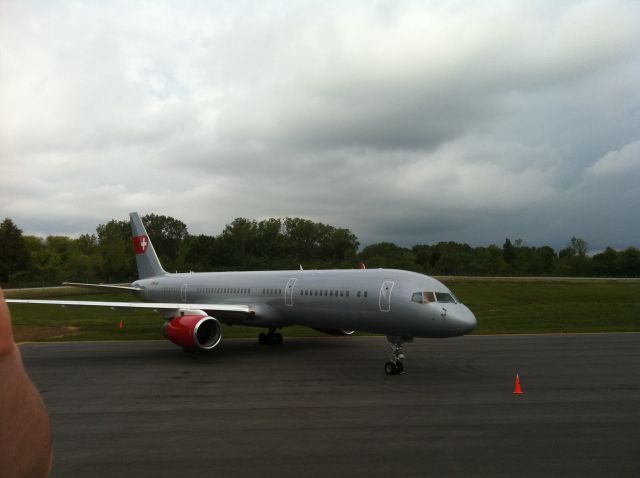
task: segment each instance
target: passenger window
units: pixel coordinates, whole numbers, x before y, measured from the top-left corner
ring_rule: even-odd
[[[357,291],[357,297],[360,298],[361,296],[361,291]]]
[[[364,291],[364,298],[367,298],[368,294],[368,292],[366,291]]]

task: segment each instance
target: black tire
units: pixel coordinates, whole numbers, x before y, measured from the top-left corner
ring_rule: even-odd
[[[397,372],[398,374],[402,373],[404,369],[403,364],[402,362],[397,362],[396,365]]]
[[[385,370],[386,374],[390,375],[394,375],[398,373],[398,370],[396,364],[390,361],[385,364]]]
[[[276,344],[282,344],[283,340],[283,337],[281,333],[275,333],[273,336],[273,343]]]
[[[266,334],[264,333],[260,333],[258,337],[259,341],[260,344],[264,345],[268,343],[268,339]]]

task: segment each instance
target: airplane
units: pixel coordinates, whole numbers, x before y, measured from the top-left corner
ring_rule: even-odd
[[[281,344],[284,338],[278,330],[291,325],[304,325],[332,335],[350,335],[357,331],[385,334],[391,348],[391,354],[383,369],[389,376],[404,373],[403,344],[412,342],[414,338],[439,338],[461,336],[475,330],[477,321],[472,311],[460,302],[446,286],[431,276],[402,270],[386,269],[312,270],[182,273],[168,273],[163,269],[139,214],[135,212],[129,214],[139,279],[127,286],[102,284],[64,283],[71,285],[103,290],[131,292],[143,302],[118,302],[8,299],[8,303],[48,304],[121,308],[143,308],[156,310],[164,316],[163,336],[188,352],[208,351],[218,346],[222,338],[221,324],[254,326],[268,329],[258,335],[259,344]]]

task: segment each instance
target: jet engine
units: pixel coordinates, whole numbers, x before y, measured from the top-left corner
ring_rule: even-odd
[[[177,316],[167,321],[163,327],[163,334],[167,339],[183,348],[184,350],[192,352],[210,350],[218,345],[222,337],[220,324],[216,319],[201,312],[198,314],[186,314]]]
[[[354,334],[354,330],[350,330],[330,329],[318,328],[314,328],[314,330],[316,330],[332,336],[346,336]]]

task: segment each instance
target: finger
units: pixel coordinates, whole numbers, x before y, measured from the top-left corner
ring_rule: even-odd
[[[13,341],[11,321],[10,313],[8,307],[6,303],[2,289],[0,289],[0,354],[7,348],[13,345]]]

